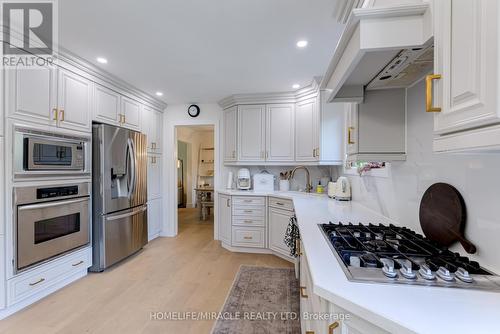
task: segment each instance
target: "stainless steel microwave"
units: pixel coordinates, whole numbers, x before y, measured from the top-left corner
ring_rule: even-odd
[[[89,174],[89,145],[90,139],[85,137],[75,137],[45,132],[22,129],[16,129],[15,137],[14,164],[14,171],[16,175],[28,175],[32,174],[36,175],[62,173],[79,174]]]

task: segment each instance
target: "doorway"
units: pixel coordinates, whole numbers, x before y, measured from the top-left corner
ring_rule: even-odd
[[[191,125],[189,126],[177,126],[176,129],[177,136],[176,140],[177,150],[177,200],[178,232],[180,234],[190,229],[196,229],[204,232],[208,234],[212,237],[214,233],[215,178],[216,170],[215,133],[213,125]]]

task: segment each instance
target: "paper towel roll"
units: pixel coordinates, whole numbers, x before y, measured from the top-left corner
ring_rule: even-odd
[[[232,189],[233,185],[233,172],[232,171],[228,172],[228,173],[226,189]]]

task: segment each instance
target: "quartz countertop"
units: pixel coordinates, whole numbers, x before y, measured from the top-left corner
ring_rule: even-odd
[[[343,271],[341,265],[333,253],[317,224],[337,221],[348,222],[366,222],[402,225],[355,202],[338,202],[323,195],[294,192],[261,192],[230,190],[220,190],[219,193],[242,196],[274,196],[293,200],[296,215],[311,274],[315,294],[392,333],[491,333],[496,330],[500,311],[500,293],[463,289],[369,283],[350,282]]]

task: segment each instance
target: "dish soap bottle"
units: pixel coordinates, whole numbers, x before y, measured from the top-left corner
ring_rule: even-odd
[[[324,192],[324,187],[321,183],[321,179],[318,183],[318,185],[316,189],[316,193],[321,194],[325,193]]]

